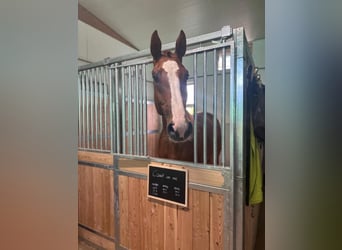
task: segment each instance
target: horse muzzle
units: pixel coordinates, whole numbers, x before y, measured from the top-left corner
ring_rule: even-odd
[[[191,122],[186,122],[179,125],[175,125],[174,123],[169,123],[167,127],[167,133],[168,135],[170,140],[176,142],[184,142],[189,140],[190,139],[191,139],[193,132],[193,127]]]

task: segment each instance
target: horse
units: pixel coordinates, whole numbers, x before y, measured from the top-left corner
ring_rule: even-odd
[[[157,112],[162,118],[162,130],[159,138],[158,153],[158,157],[183,161],[194,162],[194,117],[186,110],[187,92],[187,80],[189,76],[189,72],[182,63],[182,59],[186,51],[186,36],[182,29],[176,41],[175,52],[168,51],[161,51],[161,41],[156,29],[151,35],[150,51],[153,58],[153,65],[152,74],[154,89],[154,101]],[[214,118],[212,114],[208,113],[206,115],[202,112],[197,114],[197,163],[203,163],[203,131],[204,117],[206,117],[206,126],[207,142],[206,159],[208,164],[219,164],[214,162],[214,156],[213,147],[214,143],[213,136]],[[219,155],[221,150],[221,128],[218,119],[216,125],[217,135],[217,155],[216,159],[219,159]]]

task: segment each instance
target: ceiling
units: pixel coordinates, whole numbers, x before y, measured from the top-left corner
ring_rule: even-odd
[[[84,8],[91,16],[98,20],[92,26],[101,23],[104,32],[137,50],[142,50],[149,47],[150,37],[153,31],[157,29],[163,43],[169,43],[174,41],[182,28],[188,37],[192,37],[220,30],[224,25],[229,25],[233,28],[242,26],[245,27],[248,41],[254,41],[265,37],[265,0],[159,0],[79,0],[79,9]],[[89,16],[83,19],[89,19]]]

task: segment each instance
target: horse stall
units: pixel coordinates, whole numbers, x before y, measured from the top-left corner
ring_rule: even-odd
[[[248,206],[248,164],[249,138],[248,133],[250,118],[247,102],[247,89],[254,67],[253,61],[243,28],[232,29],[227,25],[219,31],[187,39],[187,49],[182,61],[184,67],[188,70],[186,111],[193,117],[193,147],[183,149],[193,152],[193,162],[167,159],[158,157],[159,137],[163,127],[162,117],[157,112],[154,98],[153,59],[150,53],[150,49],[122,57],[108,59],[80,67],[78,80],[79,100],[78,182],[79,220],[79,237],[97,249],[196,249],[253,249],[256,237],[257,213]],[[164,175],[168,171],[173,171],[175,180],[182,175],[186,177],[179,187],[174,187],[175,193],[168,198],[157,192],[150,194],[150,190],[159,185],[167,189],[164,179],[153,180]],[[198,112],[210,113],[214,119],[213,129],[209,131],[206,119],[199,125]],[[203,143],[203,152],[213,152],[213,163],[205,156],[199,161],[198,143]],[[175,43],[163,44],[163,50],[174,49]],[[176,201],[179,192],[184,192],[184,203]],[[158,175],[150,172],[154,167],[161,170]],[[210,149],[207,143],[210,139],[214,141]],[[204,127],[203,132],[197,133],[200,127]]]

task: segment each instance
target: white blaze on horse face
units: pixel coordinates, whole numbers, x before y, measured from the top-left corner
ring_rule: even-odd
[[[174,130],[178,132],[180,137],[184,137],[184,134],[187,128],[187,123],[185,119],[185,110],[183,104],[182,96],[180,90],[180,83],[179,79],[177,75],[177,71],[179,70],[178,64],[174,61],[169,60],[171,61],[168,61],[164,62],[162,68],[166,71],[169,82],[171,93],[171,109],[173,120],[172,120],[174,124]]]

